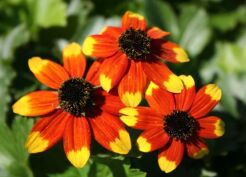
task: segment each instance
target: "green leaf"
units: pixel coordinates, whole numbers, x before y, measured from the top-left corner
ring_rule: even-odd
[[[36,26],[42,27],[46,28],[54,26],[65,26],[66,24],[66,13],[67,7],[66,3],[61,0],[28,0],[28,5],[31,17],[32,23],[33,24]]]
[[[216,76],[215,82],[222,88],[223,95],[222,100],[222,105],[224,106],[225,110],[229,112],[236,117],[238,116],[235,97],[245,103],[246,103],[246,89],[242,89],[246,87],[246,68],[245,70],[246,62],[246,52],[244,48],[238,45],[230,43],[218,43],[216,47],[216,53],[212,60],[204,65],[200,73],[201,73],[202,77],[205,82],[210,82]]]
[[[195,57],[202,52],[202,51],[206,46],[210,39],[211,35],[211,29],[209,28],[208,17],[208,16],[205,10],[201,8],[197,8],[196,6],[183,6],[180,18],[180,24],[181,34],[179,42],[181,46],[185,48],[188,52],[191,57]]]
[[[12,130],[8,128],[6,124],[1,123],[0,126],[0,143],[1,141],[0,150],[0,171],[1,177],[31,177],[33,176],[31,170],[29,169],[27,161],[28,161],[28,154],[26,150],[25,151],[25,147],[24,143],[28,133],[33,123],[33,121],[29,119],[19,118],[17,118],[14,122],[12,129]]]
[[[157,26],[163,29],[164,30],[171,32],[171,38],[175,39],[174,40],[178,39],[178,38],[180,34],[177,17],[176,16],[173,10],[168,3],[158,0],[152,1],[148,0],[144,0],[144,13],[147,19],[151,26],[152,25]]]

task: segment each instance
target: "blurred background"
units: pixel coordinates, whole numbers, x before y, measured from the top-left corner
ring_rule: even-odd
[[[129,177],[156,177],[167,176],[178,177],[182,176],[197,177],[246,177],[246,35],[246,0],[240,0],[153,0],[45,0],[0,0],[0,7],[0,177]],[[145,16],[150,26],[154,25],[172,33],[169,39],[178,43],[187,50],[191,60],[190,63],[175,65],[169,64],[176,74],[191,74],[195,79],[198,87],[211,82],[217,83],[223,90],[223,97],[220,105],[216,107],[213,114],[221,117],[226,122],[226,133],[221,139],[209,141],[210,154],[200,160],[193,160],[185,157],[180,166],[174,172],[167,174],[160,171],[157,162],[157,153],[143,154],[138,152],[135,146],[130,154],[124,157],[107,152],[96,144],[92,148],[92,157],[88,164],[82,169],[77,169],[71,166],[63,153],[62,143],[44,153],[29,155],[25,149],[24,145],[27,134],[34,123],[34,119],[20,117],[12,113],[11,105],[21,96],[31,91],[42,88],[27,67],[27,60],[33,56],[39,56],[61,62],[61,50],[67,43],[75,41],[82,44],[85,37],[89,34],[97,33],[106,25],[119,25],[121,17],[126,10],[137,12]],[[133,142],[135,141],[137,133],[131,130],[133,134]]]

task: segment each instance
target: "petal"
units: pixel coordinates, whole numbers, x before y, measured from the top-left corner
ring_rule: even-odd
[[[223,121],[219,118],[215,116],[207,116],[209,117],[200,118],[202,119],[197,119],[200,125],[199,136],[203,137],[204,138],[212,139],[217,138],[223,136],[223,135],[225,131],[225,125]]]
[[[57,111],[53,112],[49,115],[45,116],[38,120],[32,129],[29,135],[28,136],[26,143],[26,147],[29,153],[36,153],[41,152],[46,150],[58,142],[62,137],[67,122],[70,117],[68,113],[63,112],[60,110],[55,110]]]
[[[160,127],[158,128],[149,129],[145,131],[138,137],[137,142],[138,147],[141,152],[150,152],[162,148],[160,147],[164,147],[167,143],[169,139],[168,135],[164,132],[163,128]]]
[[[187,53],[186,54],[185,50],[175,43],[169,41],[159,40],[154,40],[152,41],[153,51],[159,57],[167,61],[174,63],[179,63],[188,62],[189,60]]]
[[[111,57],[104,60],[100,68],[100,74],[99,79],[102,87],[105,91],[109,92],[115,85],[119,83],[126,71],[128,67],[128,60],[125,55],[120,52],[117,53],[117,54]]]
[[[171,33],[161,30],[160,28],[156,27],[154,27],[150,28],[147,32],[147,35],[152,39],[159,39],[169,35]]]
[[[81,78],[83,76],[86,66],[86,61],[81,49],[80,45],[76,43],[72,43],[68,45],[63,49],[63,56],[64,68],[67,70],[71,77],[77,77]]]
[[[177,141],[174,139],[173,139],[170,145],[165,145],[167,146],[163,148],[158,155],[158,163],[161,170],[167,173],[171,172],[172,171],[177,168],[177,167],[180,163],[183,157],[184,150],[184,146],[182,142],[178,141]]]
[[[173,94],[162,89],[152,82],[151,81],[146,91],[145,96],[146,99],[151,108],[152,108],[158,112],[163,115],[167,115],[171,113],[175,108],[175,104]]]
[[[88,122],[85,117],[71,117],[67,123],[64,133],[64,140],[63,138],[64,144],[64,149],[68,159],[75,167],[80,168],[84,166],[88,160],[90,156],[90,144],[91,140],[90,129]]]
[[[86,77],[86,81],[87,81],[94,85],[94,86],[98,86],[100,85],[99,78],[100,70],[99,70],[101,66],[102,62],[102,60],[97,59],[99,60],[94,61],[90,67],[89,71],[87,73]]]
[[[200,140],[196,140],[195,142],[187,143],[186,146],[188,156],[195,159],[199,159],[203,157],[207,154],[208,154],[209,151],[206,145]]]
[[[147,83],[147,79],[145,74],[142,69],[141,63],[133,60],[130,60],[130,67],[127,74],[124,76],[120,83],[118,88],[119,94],[120,97],[123,103],[127,106],[135,107],[141,102],[143,93],[144,93]]]
[[[58,89],[65,80],[69,79],[69,75],[68,74],[64,68],[58,64],[49,60],[42,59],[38,57],[34,57],[30,59],[29,58],[28,64],[30,69],[38,80],[45,85],[49,87],[54,89]]]
[[[119,27],[109,26],[107,26],[103,28],[100,33],[102,35],[106,35],[110,37],[116,39],[114,40],[118,40],[118,39],[122,33],[122,29]]]
[[[96,141],[100,144],[107,149],[116,153],[122,154],[126,154],[130,151],[131,147],[131,142],[130,137],[128,133],[125,129],[123,123],[116,117],[106,112],[102,112],[99,116],[92,118],[89,119],[90,122],[92,127],[94,136]]]
[[[84,41],[82,48],[83,53],[86,55],[94,57],[104,58],[109,57],[115,54],[119,49],[117,40],[113,37],[111,37],[107,35],[90,35],[92,36],[88,36]]]
[[[136,13],[135,13],[128,11],[123,15],[122,20],[122,28],[125,30],[131,28],[137,29],[144,30],[146,29],[147,23],[143,16]]]
[[[182,76],[179,76],[182,81],[184,85],[184,88],[181,93],[175,94],[174,93],[175,97],[176,109],[179,110],[187,111],[191,106],[195,97],[196,93],[195,87],[195,83],[192,77],[190,76],[180,75]]]
[[[211,111],[220,100],[222,95],[222,91],[221,90],[217,85],[213,84],[208,84],[200,89],[196,95],[195,99],[191,108],[190,113],[192,116],[197,118],[202,117]]]
[[[162,87],[168,91],[175,93],[179,93],[182,91],[183,87],[183,85],[181,80],[179,77],[172,73],[170,69],[163,63],[158,61],[153,61],[155,62],[142,62],[143,69],[149,80],[153,81],[153,82]]]
[[[124,105],[121,101],[118,95],[117,96],[117,92],[115,93],[110,92],[110,94],[102,90],[99,94],[102,95],[100,96],[102,97],[98,96],[99,100],[96,101],[98,106],[100,106],[100,110],[101,109],[109,113],[117,116],[118,114],[119,116],[119,110],[124,107]]]
[[[12,107],[14,113],[19,114],[25,116],[36,116],[43,115],[49,113],[55,109],[58,105],[59,104],[58,97],[58,93],[54,91],[37,91],[30,93],[20,98]]]
[[[122,114],[120,118],[126,125],[134,128],[143,130],[148,129],[159,128],[163,128],[163,116],[159,114],[154,110],[152,108],[146,107],[140,107],[140,106],[136,108],[128,107],[126,107],[120,110],[119,112]]]

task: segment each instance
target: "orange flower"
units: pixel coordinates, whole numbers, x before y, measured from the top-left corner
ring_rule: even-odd
[[[31,58],[28,63],[31,71],[40,82],[55,90],[41,91],[36,91],[28,94],[19,99],[13,106],[13,111],[18,114],[25,116],[41,116],[32,129],[27,139],[26,146],[30,153],[38,153],[46,150],[63,138],[64,149],[67,157],[74,166],[79,167],[83,167],[89,158],[90,154],[91,132],[96,141],[108,150],[122,154],[127,154],[131,148],[131,143],[129,135],[125,128],[123,123],[117,118],[118,110],[124,106],[117,95],[110,95],[98,87],[98,79],[96,79],[97,71],[99,66],[97,62],[92,65],[85,79],[82,78],[86,67],[86,61],[78,44],[72,43],[63,50],[63,67],[55,62],[37,57]]]
[[[168,61],[174,63],[185,62],[189,61],[186,52],[181,47],[174,43],[161,38],[168,36],[170,32],[163,31],[157,27],[147,28],[147,23],[143,16],[127,11],[122,18],[122,27],[115,27],[109,26],[102,30],[102,32],[98,35],[91,35],[85,39],[82,49],[85,54],[90,56],[97,57],[102,59],[102,65],[100,68],[100,72],[99,76],[100,82],[104,90],[109,91],[119,83],[118,91],[123,103],[128,106],[137,106],[142,99],[142,96],[147,84],[147,79],[154,82],[170,92],[179,93],[183,87],[181,80],[165,65],[163,61]]]
[[[159,149],[158,162],[161,169],[167,173],[175,169],[180,163],[182,159],[184,151],[186,149],[188,156],[196,159],[201,158],[208,153],[208,149],[204,142],[204,138],[211,139],[221,137],[224,133],[224,124],[222,120],[215,116],[205,116],[211,111],[221,98],[221,90],[214,84],[209,84],[203,87],[196,93],[194,79],[190,76],[182,76],[179,77],[183,81],[184,87],[181,93],[174,94],[161,89],[153,83],[150,84],[146,92],[146,98],[150,106],[151,107],[137,107],[135,108],[127,107],[120,110],[122,121],[129,126],[137,129],[144,130],[142,134],[138,137],[137,142],[140,151],[145,152],[153,151]]]

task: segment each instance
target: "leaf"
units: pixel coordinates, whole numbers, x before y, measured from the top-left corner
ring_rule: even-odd
[[[173,10],[168,3],[158,0],[153,1],[145,0],[144,1],[144,13],[147,19],[151,26],[153,25],[161,28],[164,30],[171,32],[171,37],[175,40],[177,40],[180,34],[179,26],[178,25],[178,21],[176,16]]]
[[[67,7],[66,3],[61,0],[29,0],[28,3],[29,10],[31,14],[30,13],[32,19],[31,20],[34,25],[37,26],[46,28],[54,26],[65,26],[66,24],[66,13]]]
[[[181,33],[179,42],[181,46],[185,48],[188,52],[191,57],[195,57],[202,52],[203,49],[205,48],[211,37],[211,29],[209,28],[208,17],[208,16],[205,10],[201,8],[197,8],[196,6],[183,6],[180,18],[180,23]]]
[[[0,171],[1,177],[31,177],[33,176],[31,171],[28,166],[27,161],[29,156],[26,150],[25,149],[24,143],[27,135],[33,123],[33,121],[29,119],[17,118],[14,122],[12,129],[12,130],[8,128],[6,124],[1,123],[0,126],[0,143],[1,141],[0,150]]]
[[[246,52],[243,47],[235,44],[229,43],[218,43],[216,46],[216,53],[210,62],[207,62],[203,67],[200,72],[202,77],[205,82],[209,82],[214,78],[216,78],[215,81],[222,89],[223,94],[222,99],[222,104],[225,110],[229,112],[236,117],[238,116],[236,106],[236,102],[235,97],[245,103],[246,103],[246,90],[241,88],[246,88],[246,68],[245,70],[246,62]]]

